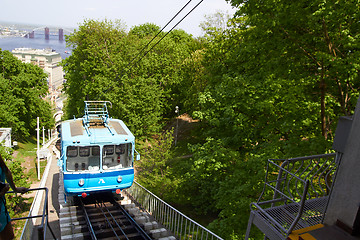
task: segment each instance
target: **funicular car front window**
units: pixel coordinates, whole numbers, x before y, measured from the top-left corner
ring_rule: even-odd
[[[125,143],[127,144],[111,145],[105,145],[103,149],[103,169],[106,170],[118,169],[130,167],[132,166],[131,149],[132,144],[130,143]]]
[[[67,147],[66,156],[69,157],[77,157],[78,152],[78,148],[75,146],[69,146]]]
[[[94,171],[99,170],[100,166],[100,147],[98,146],[71,146],[67,147],[67,158],[66,167],[67,171]]]
[[[100,156],[100,147],[98,146],[93,146],[91,147],[92,151],[92,156]]]
[[[90,154],[90,147],[79,147],[79,153],[80,157],[88,157]]]

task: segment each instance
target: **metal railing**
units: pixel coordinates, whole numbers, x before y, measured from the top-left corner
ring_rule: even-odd
[[[272,159],[268,160],[265,182],[263,190],[257,202],[251,203],[251,211],[245,240],[249,237],[252,222],[270,239],[286,239],[292,231],[322,223],[327,206],[329,197],[336,173],[336,170],[341,158],[341,153],[325,154],[287,159]]]
[[[33,230],[35,223],[34,225],[33,219],[37,218],[41,218],[41,221],[37,228],[38,239],[41,240],[46,239],[47,228],[48,229],[49,229],[52,235],[53,239],[56,239],[55,235],[50,226],[48,220],[48,190],[45,186],[44,188],[39,188],[29,189],[29,191],[45,191],[44,206],[42,210],[42,214],[34,215],[33,214],[34,205],[33,203],[29,213],[30,214],[26,217],[16,218],[12,218],[11,221],[23,220],[27,220],[23,229],[22,235],[21,235],[20,239],[28,240],[33,239]],[[7,194],[14,193],[13,191],[9,191],[11,192],[7,192]]]
[[[107,104],[108,102],[111,106],[111,102],[107,101],[85,101],[85,105],[84,114],[85,112],[84,118],[84,122],[85,124],[89,124],[91,120],[101,120],[105,122],[106,124],[108,117],[109,119]]]
[[[268,160],[266,179],[265,184],[274,190],[274,194],[273,199],[276,199],[279,194],[285,193],[285,196],[290,196],[290,201],[294,201],[298,197],[302,195],[301,182],[309,181],[309,188],[307,192],[307,199],[316,198],[329,195],[331,188],[335,171],[340,158],[342,154],[331,153],[329,154],[313,155],[311,156],[294,158],[283,160],[285,159],[272,159]],[[274,174],[274,172],[278,172],[278,174]]]
[[[218,236],[198,223],[194,221],[162,200],[158,197],[146,189],[138,183],[134,181],[134,183],[131,188],[124,190],[125,194],[143,209],[147,211],[157,222],[165,227],[168,231],[172,232],[175,237],[180,240],[183,239],[200,240],[207,239],[211,240],[216,239],[222,240],[222,238]]]

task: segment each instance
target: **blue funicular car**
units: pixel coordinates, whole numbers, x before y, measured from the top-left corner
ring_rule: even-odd
[[[63,177],[64,188],[66,197],[79,196],[85,197],[94,193],[110,192],[119,194],[122,189],[131,187],[134,180],[134,168],[133,166],[134,154],[139,161],[140,156],[135,149],[135,137],[121,120],[109,118],[108,107],[111,103],[107,101],[85,101],[85,113],[83,117],[70,120],[62,121],[60,132],[61,140],[61,157],[57,163],[61,168],[61,173]]]

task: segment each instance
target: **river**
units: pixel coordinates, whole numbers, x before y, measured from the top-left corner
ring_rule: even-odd
[[[24,47],[26,48],[43,49],[50,48],[54,50],[58,53],[60,53],[61,57],[64,59],[70,55],[71,53],[71,49],[66,47],[66,43],[64,40],[60,41],[58,36],[56,35],[50,35],[50,39],[46,41],[44,34],[35,34],[35,37],[31,39],[32,38],[18,37],[8,37],[0,38],[0,47],[2,50],[6,50],[10,51],[10,52],[16,48],[20,48]]]

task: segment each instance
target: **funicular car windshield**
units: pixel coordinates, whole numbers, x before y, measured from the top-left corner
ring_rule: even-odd
[[[68,146],[66,150],[66,155],[67,159],[66,164],[66,170],[69,171],[96,171],[100,169],[100,146]]]
[[[111,145],[105,145],[103,148],[103,169],[106,170],[118,169],[123,168],[127,168],[132,166],[132,144],[130,143],[125,143],[127,144]]]

